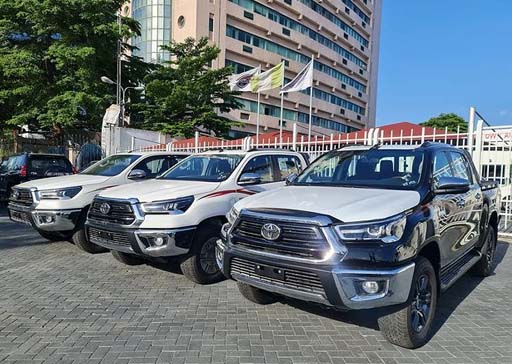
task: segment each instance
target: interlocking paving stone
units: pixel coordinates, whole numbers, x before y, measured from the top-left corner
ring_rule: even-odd
[[[393,346],[383,339],[376,327],[375,318],[367,312],[340,312],[287,299],[269,306],[259,306],[245,300],[239,293],[234,282],[228,281],[208,286],[195,285],[179,274],[157,267],[146,265],[130,267],[118,263],[109,254],[89,255],[67,242],[50,243],[41,238],[29,228],[8,222],[3,209],[0,213],[0,361],[7,364],[20,363],[87,363],[138,364],[151,363],[274,363],[278,364],[347,363],[392,364],[423,363],[427,364],[512,363],[512,253],[508,244],[499,243],[497,274],[483,280],[466,275],[441,297],[435,326],[436,334],[425,347],[413,351]]]

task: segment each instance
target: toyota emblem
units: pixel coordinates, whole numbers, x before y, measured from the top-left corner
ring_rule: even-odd
[[[107,203],[102,203],[99,208],[100,212],[104,215],[106,215],[110,212],[111,208],[111,206]]]
[[[263,225],[261,229],[261,233],[262,237],[268,240],[274,241],[278,239],[281,235],[281,228],[275,224],[271,223],[267,223]]]

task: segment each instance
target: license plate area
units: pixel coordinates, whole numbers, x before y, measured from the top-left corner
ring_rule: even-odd
[[[265,277],[279,280],[284,281],[285,279],[285,271],[281,268],[260,264],[256,264],[254,269],[254,273],[261,276]]]
[[[105,231],[101,231],[101,230],[97,232],[98,237],[101,239],[113,241],[114,240],[114,236],[113,233]]]

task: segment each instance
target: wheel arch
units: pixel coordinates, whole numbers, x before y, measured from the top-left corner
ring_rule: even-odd
[[[437,241],[432,241],[421,247],[418,253],[418,256],[421,256],[429,260],[433,266],[435,270],[438,277],[440,272],[441,266],[441,258],[440,249]]]

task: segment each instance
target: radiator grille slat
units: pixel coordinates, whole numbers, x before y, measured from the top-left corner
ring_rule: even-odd
[[[94,228],[95,227],[89,227],[88,230],[89,239],[94,243],[105,243],[111,245],[129,247],[131,248],[131,243],[129,237],[127,233],[119,232],[114,232],[106,230]]]
[[[108,222],[121,225],[128,225],[132,224],[135,220],[135,216],[132,205],[128,202],[115,201],[103,199],[95,199],[91,205],[89,212],[88,218],[92,220],[99,220],[104,222]],[[103,203],[107,203],[110,207],[110,211],[106,214],[103,214],[100,209]]]
[[[11,195],[10,201],[14,202],[18,204],[26,205],[30,205],[34,202],[31,190],[18,188],[17,189],[13,189],[13,193]]]
[[[262,220],[246,217],[242,217],[240,221],[233,231],[232,243],[246,248],[302,258],[307,258],[322,259],[325,253],[331,249],[322,231],[318,226],[295,223],[283,222],[272,220]],[[262,226],[267,223],[272,223],[277,225],[281,230],[281,235],[277,240],[273,241],[266,240],[261,234]]]
[[[283,268],[284,274],[284,280],[266,277],[256,273],[256,263],[240,258],[235,257],[231,261],[230,268],[231,274],[243,275],[261,281],[305,292],[323,295],[325,294],[323,286],[317,274],[313,272],[309,272],[293,269]]]

